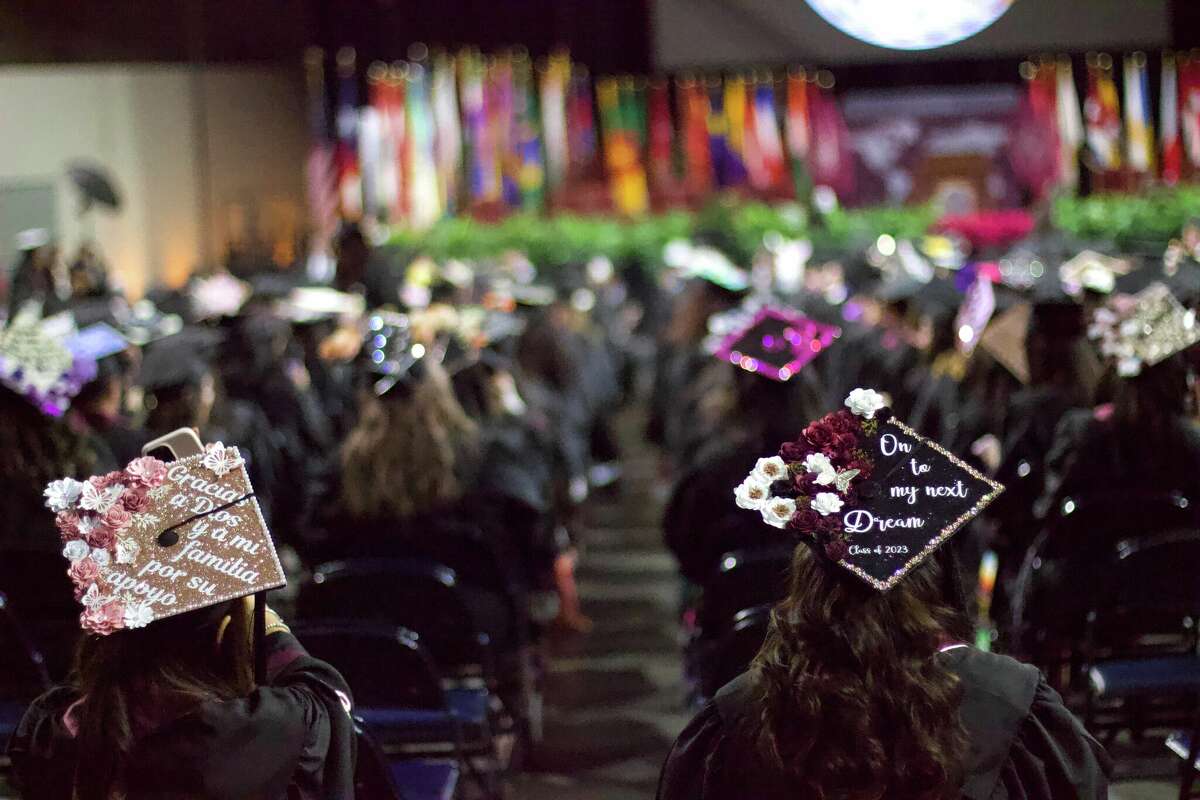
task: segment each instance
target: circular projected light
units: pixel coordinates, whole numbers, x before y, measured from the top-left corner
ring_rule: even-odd
[[[807,0],[810,6],[827,21],[844,32],[860,40],[886,48],[912,50],[930,49],[954,43],[974,35],[991,24],[1008,10],[1014,0],[877,0]]]

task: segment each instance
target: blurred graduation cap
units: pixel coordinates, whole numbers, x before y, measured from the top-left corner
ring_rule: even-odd
[[[996,310],[997,304],[993,283],[986,275],[978,275],[968,288],[959,307],[955,320],[956,345],[961,353],[968,355],[974,350]]]
[[[990,355],[1020,382],[1026,385],[1030,382],[1030,369],[1026,348],[1026,339],[1033,307],[1031,303],[1025,302],[1014,305],[992,319],[979,338],[978,346]]]
[[[216,330],[192,326],[185,328],[176,333],[153,341],[145,349],[138,379],[138,383],[149,392],[180,386],[192,385],[200,381],[203,375],[211,370],[224,336]]]
[[[917,567],[998,496],[1004,487],[892,416],[881,392],[860,388],[849,393],[844,408],[810,424],[795,440],[781,444],[778,457],[761,459],[734,493],[738,507],[759,512],[766,524],[788,531],[829,563],[845,569],[878,590],[886,592]]]
[[[55,417],[64,415],[84,385],[96,377],[96,359],[83,352],[75,352],[68,346],[75,327],[68,315],[42,320],[31,312],[22,311],[0,330],[0,383],[33,404],[44,414]]]
[[[74,353],[98,361],[126,350],[129,346],[129,340],[112,326],[104,322],[98,322],[82,328],[69,340],[68,347]]]
[[[276,313],[289,321],[300,324],[310,323],[322,320],[346,316],[359,317],[365,312],[365,300],[358,294],[347,293],[324,287],[298,287],[293,289],[275,305]]]
[[[840,329],[808,318],[791,309],[767,306],[759,310],[745,326],[728,334],[717,349],[716,357],[734,364],[744,370],[755,373],[776,381],[786,382],[824,350],[840,335]]]
[[[424,375],[421,366],[425,358],[440,358],[440,354],[417,339],[410,315],[395,312],[377,311],[368,317],[366,339],[362,352],[367,373],[373,377],[372,389],[377,396],[384,396],[398,386],[403,387]]]
[[[207,277],[195,278],[188,289],[192,317],[196,320],[236,316],[250,295],[252,290],[250,285],[228,273],[221,272]]]
[[[1084,250],[1060,265],[1058,275],[1064,289],[1070,296],[1078,296],[1086,291],[1102,294],[1110,294],[1116,289],[1117,277],[1129,274],[1133,267],[1129,260],[1112,257],[1092,250]]]
[[[23,230],[17,233],[15,237],[15,242],[16,250],[20,252],[25,252],[38,249],[50,243],[52,239],[49,230],[42,228],[33,228]]]
[[[1156,282],[1136,295],[1118,297],[1094,313],[1087,334],[1098,343],[1101,353],[1114,361],[1119,375],[1123,377],[1136,377],[1146,367],[1151,367],[1188,348],[1200,341],[1200,325],[1195,311],[1185,308],[1173,295],[1167,285]]]
[[[126,313],[118,314],[117,319],[124,335],[135,345],[144,346],[163,338],[180,332],[184,326],[183,319],[178,314],[166,314],[147,298],[130,305]]]
[[[80,213],[85,213],[95,206],[102,206],[118,211],[121,206],[121,197],[109,172],[102,167],[84,162],[75,162],[67,167],[67,175],[81,195]]]
[[[713,247],[703,245],[697,246],[683,239],[676,239],[666,244],[663,251],[663,261],[667,266],[677,270],[686,277],[700,279],[732,292],[742,292],[749,288],[750,282],[746,271],[734,265],[732,261],[720,251]]]

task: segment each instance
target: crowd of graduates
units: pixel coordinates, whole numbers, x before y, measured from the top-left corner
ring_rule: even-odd
[[[352,225],[337,238],[333,286],[311,287],[300,272],[241,261],[131,304],[114,288],[99,258],[86,252],[67,269],[50,241],[29,239],[8,289],[6,331],[66,315],[75,331],[101,325],[118,338],[61,415],[46,414],[10,383],[0,390],[1,591],[55,681],[67,678],[78,613],[63,575],[62,543],[42,500],[47,483],[121,470],[149,440],[183,427],[239,449],[290,581],[270,602],[286,618],[305,613],[302,588],[329,563],[374,559],[425,559],[456,570],[471,619],[496,655],[495,696],[509,729],[530,742],[538,736],[539,641],[545,636],[587,634],[573,573],[585,535],[578,512],[589,495],[621,480],[612,416],[635,399],[648,407],[646,438],[660,449],[663,477],[673,487],[663,520],[664,538],[681,567],[680,620],[688,639],[683,658],[695,702],[705,700],[747,667],[764,639],[772,604],[785,594],[777,569],[790,563],[794,541],[734,506],[733,490],[752,466],[864,385],[880,388],[893,414],[1006,486],[1006,493],[952,542],[958,579],[969,588],[974,644],[1033,657],[1067,698],[1087,682],[1073,645],[1095,597],[1076,584],[1081,557],[1099,575],[1111,542],[1136,540],[1192,524],[1190,501],[1200,496],[1200,447],[1190,332],[1200,295],[1199,230],[1187,230],[1165,257],[1077,253],[1046,235],[977,247],[961,236],[898,242],[885,234],[864,251],[833,254],[797,271],[767,247],[754,265],[735,265],[721,254],[719,238],[675,246],[664,271],[598,258],[584,264],[534,265],[516,251],[470,265],[374,246]],[[770,352],[748,357],[761,343],[737,341],[764,308],[802,316],[828,333],[800,360],[766,375]],[[1094,765],[1054,749],[1054,724],[1042,717],[1044,737],[1014,732],[1055,781]],[[1048,549],[1047,533],[1083,519],[1092,542]],[[757,560],[767,566],[739,586],[729,576]],[[1055,701],[1046,706],[1065,731],[1074,724]],[[1159,344],[1169,322],[1187,333]],[[437,647],[436,614],[422,636]],[[420,626],[419,607],[404,622]]]

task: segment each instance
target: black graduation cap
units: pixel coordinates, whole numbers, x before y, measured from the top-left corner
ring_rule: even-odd
[[[362,350],[366,371],[373,380],[372,389],[377,396],[383,396],[398,386],[406,386],[420,376],[420,364],[430,354],[423,343],[416,341],[409,315],[379,311],[368,317],[366,339]]]
[[[209,371],[224,337],[216,331],[198,327],[187,327],[179,332],[155,341],[146,347],[139,375],[138,383],[148,391],[152,391],[193,384]]]
[[[795,440],[783,444],[778,457],[761,460],[734,493],[739,507],[758,511],[767,524],[789,530],[824,556],[881,591],[890,589],[996,498],[1004,488],[932,440],[927,439],[891,415],[878,391],[857,388],[846,400],[846,407],[809,425]]]

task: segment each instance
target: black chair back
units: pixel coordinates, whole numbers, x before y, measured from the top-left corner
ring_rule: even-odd
[[[775,547],[737,551],[724,554],[713,576],[704,588],[699,610],[698,620],[702,635],[707,638],[721,635],[732,628],[736,617],[741,610],[762,606],[771,607],[786,595],[794,547],[786,545]]]
[[[761,648],[766,636],[770,620],[771,606],[766,605],[742,610],[737,614],[731,627],[710,648],[706,648],[699,671],[701,693],[710,699],[720,688],[746,670]]]
[[[390,558],[369,558],[326,563],[315,568],[312,578],[301,586],[297,602],[299,618],[307,620],[343,619],[381,622],[404,627],[416,632],[444,671],[488,671],[491,666],[490,645],[478,627],[460,592],[456,572],[439,564],[412,559]]]

